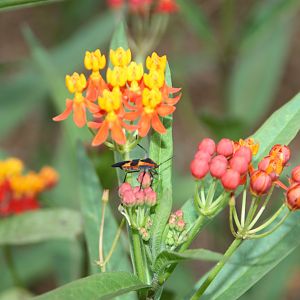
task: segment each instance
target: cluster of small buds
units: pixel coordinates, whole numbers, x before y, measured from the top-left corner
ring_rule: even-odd
[[[292,211],[299,210],[300,208],[300,165],[292,169],[291,174],[291,176],[289,182],[290,183],[289,187],[285,188],[286,190],[286,199],[285,199],[287,207]]]
[[[152,10],[158,13],[172,13],[177,11],[178,7],[175,0],[126,0],[128,1],[122,0],[107,0],[108,6],[113,9],[116,10],[116,9],[120,9],[127,3],[129,7],[131,13],[144,15],[145,14],[151,10],[152,12]]]
[[[169,218],[168,225],[168,230],[166,238],[166,245],[170,247],[171,248],[175,248],[181,244],[186,240],[186,223],[184,220],[183,211],[181,210],[177,210],[176,212],[171,214]]]
[[[198,144],[198,149],[190,166],[192,175],[197,179],[202,179],[209,173],[214,178],[220,180],[225,190],[234,191],[240,184],[244,184],[248,171],[251,165],[252,156],[256,154],[258,150],[258,145],[251,138],[244,140],[240,140],[236,142],[226,138],[221,139],[217,145],[211,138],[205,138]]]
[[[156,205],[157,196],[155,191],[150,187],[151,181],[151,177],[148,172],[140,173],[138,178],[139,186],[132,187],[130,183],[124,182],[119,188],[119,195],[121,199],[121,203],[126,207],[142,206],[147,205],[145,206],[151,207]]]
[[[150,216],[149,215],[146,219],[145,226],[139,229],[139,232],[142,239],[147,242],[148,240],[149,242],[150,236],[150,229],[152,225],[152,220]]]
[[[24,165],[22,161],[16,158],[10,158],[0,162],[0,216],[6,216],[14,214],[18,214],[30,210],[34,210],[39,208],[38,195],[42,192],[55,186],[58,181],[58,174],[53,168],[45,166],[38,172],[31,171],[24,174]]]
[[[291,154],[289,147],[285,145],[281,145],[277,144],[272,147],[268,155],[266,156],[259,162],[257,170],[251,170],[250,175],[250,188],[253,195],[259,196],[267,194],[271,188],[272,184],[277,181],[284,168],[287,164],[290,158]]]

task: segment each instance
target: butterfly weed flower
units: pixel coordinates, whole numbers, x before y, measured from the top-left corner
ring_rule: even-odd
[[[136,143],[137,136],[144,138],[152,128],[163,135],[166,131],[161,119],[175,112],[175,105],[180,99],[180,89],[167,86],[165,79],[165,73],[167,62],[166,56],[160,56],[154,52],[146,60],[145,64],[148,70],[144,71],[143,64],[132,60],[131,50],[120,47],[115,50],[111,49],[109,55],[111,66],[107,68],[104,78],[100,73],[105,67],[107,62],[104,54],[98,49],[94,51],[86,51],[84,59],[84,66],[91,72],[87,80],[84,74],[74,73],[66,76],[66,85],[69,91],[74,94],[73,100],[66,99],[66,111],[52,119],[56,121],[64,120],[73,112],[73,119],[78,128],[86,125],[96,132],[92,142],[92,146],[98,146],[109,140],[124,147],[129,148]]]
[[[50,167],[47,166],[42,168],[39,172],[30,171],[26,173],[24,171],[24,165],[21,160],[14,158],[8,158],[8,159],[0,161],[0,215],[1,217],[22,213],[26,211],[40,209],[40,204],[38,198],[40,193],[55,186],[58,181],[58,175],[56,171]]]
[[[65,81],[66,81],[66,85],[70,93],[74,94],[73,100],[69,99],[66,100],[66,108],[64,112],[57,116],[52,119],[55,121],[62,121],[68,118],[73,110],[73,119],[75,124],[79,127],[85,126],[87,122],[86,109],[87,108],[92,112],[98,112],[98,107],[90,101],[83,96],[83,92],[87,85],[86,79],[84,74],[79,74],[75,72],[71,76],[67,74]]]

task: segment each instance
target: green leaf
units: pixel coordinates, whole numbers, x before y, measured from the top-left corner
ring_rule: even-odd
[[[54,2],[63,1],[61,0],[2,0],[0,3],[0,10],[10,8],[10,9],[14,8],[18,8],[26,6],[26,7],[30,7],[43,4],[49,4]]]
[[[124,22],[120,22],[116,28],[113,34],[110,45],[110,49],[116,50],[117,48],[121,47],[126,50],[129,46],[128,45],[128,41],[126,33],[125,26]],[[110,65],[111,67],[111,63],[110,61]]]
[[[157,257],[154,263],[153,270],[155,273],[159,273],[163,271],[167,266],[173,263],[177,263],[182,261],[191,260],[215,261],[219,261],[224,256],[220,253],[219,253],[204,249],[193,249],[191,250],[187,250],[181,253],[170,251],[165,250],[160,253]]]
[[[264,156],[265,156],[274,144],[284,144],[288,145],[295,137],[299,131],[300,127],[300,92],[291,100],[279,109],[272,114],[265,122],[255,133],[253,136],[254,139],[259,142],[260,146],[259,152],[255,160],[260,160]]]
[[[154,189],[157,193],[158,203],[155,209],[155,214],[153,220],[153,224],[151,228],[151,246],[154,259],[161,250],[163,246],[162,236],[172,208],[172,159],[162,165],[159,169],[157,178],[155,180],[154,185]],[[149,157],[158,164],[160,164],[169,159],[173,156],[172,120],[172,116],[167,116],[162,119],[162,122],[167,130],[167,132],[162,135],[156,132],[153,132],[150,143]],[[165,77],[168,86],[172,86],[171,76],[169,66],[167,65]]]
[[[295,7],[295,0],[283,0],[279,1],[264,1],[256,11],[254,18],[259,20],[253,21],[242,43],[229,85],[229,99],[230,111],[234,117],[238,118],[249,125],[253,125],[264,116],[266,112],[270,107],[283,73],[286,60],[289,48],[291,35],[293,31],[293,25],[292,21],[298,11],[299,5]],[[266,19],[256,16],[262,14],[263,10],[263,15],[273,12],[269,17],[266,15]],[[294,4],[292,10],[290,4]]]
[[[19,215],[14,216],[1,220],[0,225],[0,245],[10,244],[13,245],[19,245],[44,241],[51,239],[75,239],[81,232],[81,220],[80,215],[76,211],[65,209],[45,209],[34,212],[29,212]]]
[[[225,299],[230,300],[237,299],[247,291],[252,286],[271,270],[293,251],[300,246],[300,239],[296,238],[300,233],[300,213],[297,212],[292,214],[285,223],[276,232],[265,238],[257,240],[246,240],[234,254],[215,279],[205,293],[203,299],[217,300]]]
[[[112,299],[117,296],[125,294],[131,291],[135,291],[149,287],[142,283],[137,277],[132,274],[124,272],[113,272],[109,273],[95,274],[85,278],[74,281],[73,282],[45,294],[35,298],[35,299],[40,300],[52,300],[59,299],[70,300],[87,299],[91,300],[106,299]]]
[[[205,14],[201,9],[200,5],[195,3],[196,2],[192,0],[188,1],[182,0],[178,0],[176,1],[180,7],[180,12],[183,16],[185,22],[189,23],[199,37],[201,39],[205,40],[209,42],[212,42],[214,38],[214,34],[211,25],[210,26],[209,21],[206,17]]]
[[[78,157],[80,169],[82,199],[81,200],[81,208],[84,220],[84,230],[87,242],[90,264],[92,273],[100,272],[100,268],[96,265],[96,261],[99,260],[98,244],[99,236],[99,231],[101,218],[102,204],[101,205],[102,188],[94,168],[86,155],[85,150],[82,145],[78,145]],[[106,207],[104,231],[104,256],[107,255],[110,249],[118,227],[115,218],[109,205]],[[109,271],[114,271],[118,270],[125,271],[131,271],[127,256],[127,252],[124,248],[120,240],[106,268]]]

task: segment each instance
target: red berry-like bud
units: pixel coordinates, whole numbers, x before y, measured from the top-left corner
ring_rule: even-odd
[[[288,146],[284,145],[277,144],[273,146],[269,153],[271,156],[276,157],[274,156],[279,156],[282,161],[283,165],[284,165],[289,161],[291,154],[291,152]]]
[[[300,165],[298,166],[297,166],[294,168],[293,169],[291,173],[292,179],[295,182],[300,183]]]
[[[254,195],[259,196],[263,195],[268,193],[270,189],[272,184],[272,180],[270,176],[265,172],[261,170],[257,170],[251,174],[250,181],[250,185],[251,191]]]
[[[180,221],[179,219],[176,225],[176,229],[181,232],[182,231],[184,230],[185,224],[184,220],[180,219]]]
[[[233,191],[234,190],[239,186],[240,180],[240,175],[237,171],[230,169],[229,168],[221,178],[221,182],[224,188],[227,190]]]
[[[122,200],[122,204],[129,207],[136,205],[136,198],[134,193],[132,189],[128,190],[126,190],[123,194]]]
[[[209,153],[211,155],[213,155],[215,151],[216,147],[215,143],[212,139],[208,138],[204,138],[199,144],[198,146],[198,150]]]
[[[289,209],[292,210],[296,210],[300,209],[300,184],[298,183],[293,185],[287,190],[286,199],[286,203]]]
[[[205,177],[209,170],[209,165],[207,161],[200,159],[195,159],[191,162],[190,167],[190,169],[193,176],[198,179],[201,179]]]
[[[222,139],[221,139],[217,145],[217,153],[226,157],[231,156],[233,154],[234,148],[234,143],[230,139],[224,138]]]
[[[141,172],[138,177],[137,179],[140,184],[141,182],[142,187],[144,188],[148,188],[151,184],[152,180],[150,175],[149,172]]]
[[[228,163],[227,159],[222,155],[216,155],[212,160],[210,164],[210,170],[211,176],[215,177],[216,178],[220,178],[223,176],[227,169]]]
[[[209,163],[211,160],[212,159],[210,154],[207,152],[200,150],[198,151],[197,151],[194,157],[194,159],[198,159],[207,161]]]
[[[122,198],[124,194],[124,192],[128,190],[132,190],[132,188],[130,184],[125,182],[126,183],[121,184],[121,186],[119,188],[118,193],[119,191],[119,196]]]
[[[251,162],[252,158],[252,153],[251,149],[246,146],[242,146],[235,152],[234,156],[240,156],[245,157],[249,164]]]
[[[235,170],[241,174],[242,175],[246,173],[248,169],[248,161],[245,157],[241,156],[236,156],[234,155],[230,161],[229,163],[231,168],[234,170]]]

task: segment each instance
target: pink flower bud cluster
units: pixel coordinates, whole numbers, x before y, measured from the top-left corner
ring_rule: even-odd
[[[119,188],[119,195],[121,199],[121,203],[125,206],[128,207],[139,206],[143,206],[145,205],[151,207],[155,205],[156,205],[157,200],[157,196],[155,191],[150,187],[151,182],[151,178],[148,172],[144,173],[141,173],[138,178],[138,180],[140,184],[139,186],[132,187],[131,184],[127,183],[123,183]],[[141,183],[142,179],[144,181]]]
[[[185,233],[186,223],[184,220],[183,211],[181,210],[177,210],[176,212],[171,214],[169,218],[168,224],[169,226],[169,230],[167,234],[166,243],[169,246],[177,246],[182,243],[185,239]]]
[[[226,190],[233,191],[241,184],[243,184],[247,175],[248,170],[251,164],[252,154],[250,147],[241,145],[229,139],[225,138],[221,139],[217,145],[211,138],[205,138],[198,144],[198,149],[190,166],[191,174],[197,179],[203,179],[209,172],[212,177],[220,180],[223,186]]]
[[[277,144],[272,147],[268,155],[266,156],[259,162],[257,170],[251,170],[250,177],[250,188],[252,193],[257,196],[261,196],[268,193],[271,188],[273,182],[277,181],[283,169],[287,164],[290,158],[291,154],[289,147],[282,145]]]

